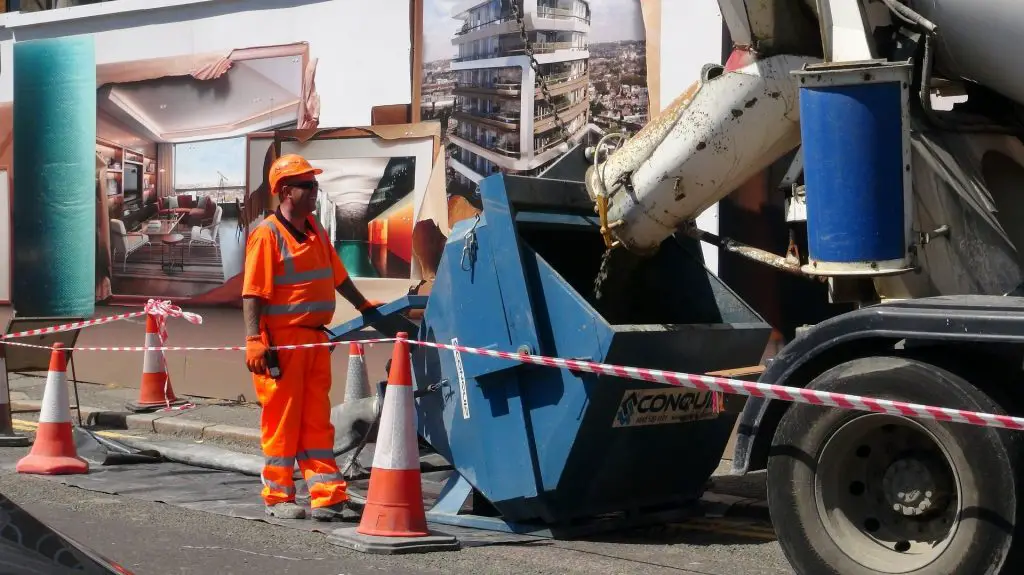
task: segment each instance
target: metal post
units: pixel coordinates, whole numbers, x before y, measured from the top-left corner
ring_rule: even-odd
[[[10,390],[8,380],[6,358],[6,347],[0,344],[0,447],[22,447],[30,445],[29,437],[16,434],[13,428],[12,412],[10,402]]]

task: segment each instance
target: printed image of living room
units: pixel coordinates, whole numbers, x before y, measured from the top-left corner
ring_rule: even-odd
[[[98,199],[106,204],[105,217],[98,213],[99,241],[109,240],[109,265],[98,265],[101,277],[107,267],[111,296],[131,296],[193,298],[217,289],[242,272],[247,224],[244,211],[247,169],[246,138],[247,133],[294,128],[302,111],[304,62],[302,55],[288,54],[268,57],[218,61],[186,75],[159,76],[158,72],[150,73],[151,79],[127,82],[110,82],[99,87],[97,95],[97,141]]]

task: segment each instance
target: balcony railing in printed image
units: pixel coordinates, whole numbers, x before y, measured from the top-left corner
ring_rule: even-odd
[[[572,102],[561,103],[553,109],[549,107],[539,107],[535,112],[535,120],[541,120],[549,118],[555,115],[555,113],[561,113],[575,106],[590,102],[584,101]]]
[[[510,157],[519,157],[521,153],[519,143],[510,141],[498,141],[495,146],[488,148],[495,152]]]
[[[456,36],[461,36],[480,30],[505,23],[510,22],[515,20],[511,14],[503,15],[496,19],[470,26],[468,22],[456,32]]]
[[[520,42],[516,47],[496,50],[486,51],[469,55],[458,56],[452,59],[453,62],[460,62],[521,55],[525,54],[525,49]],[[534,53],[539,54],[551,53],[559,50],[582,51],[588,50],[588,46],[576,45],[572,42],[541,42],[532,44]]]
[[[468,55],[457,56],[451,60],[454,62],[460,62],[478,60],[492,58],[496,58],[501,56],[501,52],[496,50],[491,51],[481,52]]]
[[[518,125],[520,120],[518,114],[506,112],[487,112],[463,106],[456,106],[454,110],[456,114],[460,114],[467,116],[471,119],[475,118],[480,119],[497,121],[507,124],[513,124]]]
[[[573,11],[565,9],[543,6],[538,6],[537,13],[538,17],[542,18],[557,19],[577,19],[589,25],[591,21],[589,17],[576,15]]]
[[[490,90],[502,92],[514,92],[518,93],[521,89],[521,82],[502,81],[496,82],[484,81],[478,83],[460,82],[454,83],[454,91],[486,91]],[[548,86],[553,88],[563,84],[575,81],[587,76],[586,72],[575,74],[570,72],[555,74],[546,74],[545,78]]]
[[[475,138],[460,135],[459,137],[484,149],[491,151],[510,157],[518,157],[520,153],[520,147],[518,142],[504,138],[483,138],[479,137]]]
[[[533,42],[532,46],[535,53],[548,53],[560,50],[577,50],[582,51],[587,49],[582,46],[577,46],[572,42]],[[520,45],[519,47],[508,49],[505,52],[510,55],[514,55],[525,52],[525,48]]]
[[[585,100],[568,106],[559,106],[557,114],[562,123],[570,123],[579,116],[588,112],[589,106],[589,102]],[[534,129],[534,133],[539,134],[556,128],[560,125],[555,120],[555,115],[551,110],[546,113],[535,117]]]
[[[576,14],[571,10],[559,8],[553,6],[539,5],[537,9],[537,16],[541,18],[573,20],[574,19],[579,20],[589,25],[591,22],[590,16],[580,16]],[[505,23],[515,21],[514,15],[510,12],[504,12],[494,19],[481,23],[470,25],[468,21],[456,32],[456,36],[462,36],[480,30]]]

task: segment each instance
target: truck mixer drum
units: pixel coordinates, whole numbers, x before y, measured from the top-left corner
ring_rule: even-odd
[[[639,521],[664,521],[664,512],[677,511],[701,496],[706,482],[719,463],[736,418],[716,411],[709,393],[658,384],[522,364],[512,361],[418,346],[412,350],[415,387],[421,391],[440,383],[437,393],[423,393],[417,403],[419,434],[455,468],[430,516],[431,521],[507,531],[511,530],[567,536],[569,526],[603,514],[619,512],[640,516]],[[702,264],[698,242],[671,236],[652,257],[627,257],[628,281],[594,298],[594,281],[606,249],[584,184],[500,175],[486,178],[479,186],[484,207],[481,216],[456,223],[447,242],[417,337],[424,340],[505,351],[698,373],[759,363],[771,328]],[[488,516],[459,513],[470,495],[489,509]]]

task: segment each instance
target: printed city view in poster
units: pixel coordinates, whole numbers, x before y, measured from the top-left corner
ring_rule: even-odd
[[[496,172],[541,176],[580,144],[594,144],[606,132],[636,133],[648,120],[649,102],[647,83],[645,30],[640,0],[424,0],[423,80],[420,116],[425,120],[438,119],[443,125],[448,161],[448,192],[460,195],[474,190],[481,179]]]

